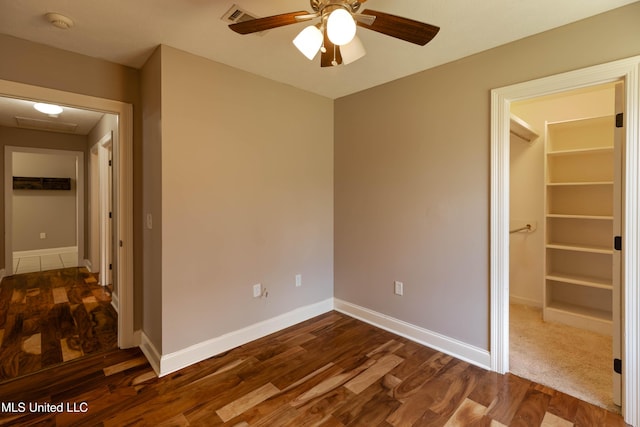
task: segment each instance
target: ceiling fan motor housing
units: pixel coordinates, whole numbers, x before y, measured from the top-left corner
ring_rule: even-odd
[[[352,13],[356,13],[359,9],[361,5],[360,0],[310,0],[310,4],[313,10],[322,14],[322,15],[338,8],[343,8]]]

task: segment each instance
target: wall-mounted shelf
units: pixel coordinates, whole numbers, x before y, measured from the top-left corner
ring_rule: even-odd
[[[71,190],[71,178],[58,178],[36,177],[13,177],[13,190]]]
[[[520,118],[512,114],[511,113],[510,120],[510,133],[514,135],[527,142],[531,142],[539,137],[539,134],[526,122]]]

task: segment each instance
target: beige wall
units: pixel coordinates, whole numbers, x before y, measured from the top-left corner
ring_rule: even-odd
[[[0,51],[3,55],[3,59],[0,63],[0,79],[125,102],[133,105],[134,116],[133,155],[134,179],[134,281],[135,327],[140,328],[142,321],[142,242],[142,218],[140,213],[142,202],[142,177],[141,136],[140,83],[138,70],[101,60],[0,34]],[[0,224],[4,224],[4,206],[0,210]],[[4,261],[4,244],[0,250],[0,260]],[[0,191],[0,201],[5,196],[3,187]]]
[[[544,185],[545,123],[611,115],[615,114],[615,92],[613,84],[606,85],[513,103],[511,107],[511,111],[534,127],[541,135],[533,144],[512,139],[510,153],[511,157],[510,170],[510,217],[527,221],[536,221],[538,229],[533,233],[515,233],[510,236],[510,299],[515,302],[542,307],[544,279]]]
[[[162,233],[162,354],[170,353],[331,297],[333,288],[333,109],[330,100],[162,45],[161,74]],[[268,290],[268,298],[252,298],[252,286],[261,282]],[[295,288],[295,274],[302,274],[302,287]]]
[[[0,126],[0,163],[4,169],[5,146],[13,146],[35,148],[51,149],[75,151],[81,151],[86,153],[86,136],[70,135],[59,133],[4,127]],[[0,235],[4,236],[5,230],[5,198],[4,191],[5,189],[4,176],[3,172],[0,177]],[[4,268],[5,260],[5,245],[3,238],[3,243],[0,247],[0,268]]]
[[[12,176],[34,177],[71,178],[71,190],[13,190],[12,209],[12,248],[14,252],[67,247],[73,247],[77,245],[77,232],[76,228],[77,214],[76,210],[77,200],[76,153],[70,152],[48,153],[14,152],[12,162]],[[45,233],[45,239],[40,238],[40,233]]]
[[[335,101],[335,297],[342,299],[484,349],[489,348],[489,214],[490,90],[499,87],[640,54],[640,2],[630,6],[512,43]],[[404,281],[404,297],[393,295],[393,280]]]

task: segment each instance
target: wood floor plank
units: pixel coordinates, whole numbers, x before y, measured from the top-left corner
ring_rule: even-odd
[[[0,388],[0,402],[33,401],[59,403],[87,402],[88,412],[55,414],[33,413],[0,413],[0,425],[94,426],[159,425],[222,427],[377,426],[460,426],[464,427],[520,425],[577,426],[626,426],[620,416],[522,378],[490,372],[399,337],[338,313],[332,312],[159,378],[154,373],[139,349],[117,350],[88,355],[76,360],[4,382]],[[57,285],[62,286],[71,276],[59,275]],[[16,314],[12,314],[5,323],[16,325]]]
[[[510,425],[517,427],[524,427],[534,425],[540,425],[544,419],[549,402],[550,396],[537,390],[533,387],[530,387],[527,392],[522,402],[519,406]]]
[[[405,360],[393,354],[388,354],[379,359],[371,366],[345,384],[345,387],[355,394],[358,394],[375,382],[383,377],[395,367]]]
[[[117,348],[117,315],[110,303],[110,293],[95,283],[87,283],[86,279],[95,279],[95,273],[90,273],[84,268],[77,267],[15,275],[3,278],[0,284],[0,322],[5,335],[4,341],[14,339],[14,334],[22,341],[28,344],[29,348],[12,349],[3,355],[0,347],[0,382],[66,362],[71,359],[85,356],[95,352],[110,350]],[[95,299],[95,313],[78,317],[78,304],[82,305],[81,297],[88,295]],[[40,352],[33,351],[37,333],[40,334]],[[19,361],[17,371],[14,360],[17,356]],[[11,328],[18,328],[12,331],[7,325],[8,321]],[[100,295],[100,301],[96,299],[95,295]]]
[[[444,427],[469,426],[473,426],[477,427],[482,426],[491,426],[491,419],[486,414],[488,408],[468,398],[466,398],[458,407],[452,416],[447,421]]]
[[[496,397],[489,407],[488,416],[506,425],[510,424],[518,408],[522,402],[531,384],[532,383],[516,376],[508,374],[498,378],[498,389]]]
[[[237,416],[256,405],[266,400],[281,391],[271,383],[267,383],[261,387],[256,389],[228,404],[216,411],[219,417],[225,422]]]
[[[381,381],[368,387],[364,391],[348,401],[338,410],[333,413],[333,416],[345,425],[352,426],[376,426],[384,422],[386,418],[400,406],[401,402],[392,397],[389,391],[388,382]]]

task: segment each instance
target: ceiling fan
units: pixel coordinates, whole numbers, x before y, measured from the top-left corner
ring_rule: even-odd
[[[367,9],[357,13],[360,8],[367,0],[310,0],[310,4],[314,12],[298,11],[244,21],[228,25],[232,30],[240,34],[249,34],[320,18],[320,22],[303,29],[292,42],[308,59],[313,60],[319,51],[321,52],[321,66],[324,67],[348,64],[362,57],[366,53],[356,33],[356,25],[399,39],[423,46],[433,39],[439,31],[439,27],[375,10]]]

